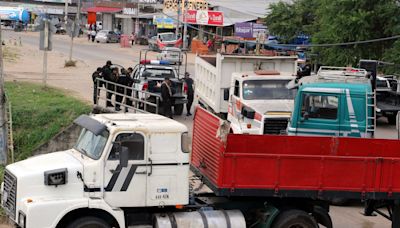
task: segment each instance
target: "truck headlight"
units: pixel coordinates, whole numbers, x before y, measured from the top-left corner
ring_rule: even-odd
[[[52,170],[44,172],[44,181],[45,185],[54,186],[63,185],[67,183],[67,175],[68,173],[67,168],[62,168],[64,169],[60,169]]]
[[[18,224],[21,228],[25,228],[26,226],[26,217],[24,213],[20,211],[19,210],[18,220]]]

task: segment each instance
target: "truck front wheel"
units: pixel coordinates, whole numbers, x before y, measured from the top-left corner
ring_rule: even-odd
[[[293,209],[285,211],[284,211],[279,214],[273,223],[272,228],[318,228],[318,225],[314,218],[310,215],[304,211]]]
[[[87,217],[82,217],[75,220],[68,224],[67,228],[111,228],[111,227],[107,222],[102,219],[92,216],[85,216]]]

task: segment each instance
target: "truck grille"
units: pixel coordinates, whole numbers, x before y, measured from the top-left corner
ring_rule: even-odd
[[[16,217],[16,200],[17,184],[17,180],[9,171],[5,170],[4,177],[4,188],[2,198],[2,205],[8,215],[15,221]]]
[[[264,134],[272,134],[279,135],[286,134],[286,131],[288,123],[288,119],[286,118],[272,118],[270,119],[265,119],[264,122]]]

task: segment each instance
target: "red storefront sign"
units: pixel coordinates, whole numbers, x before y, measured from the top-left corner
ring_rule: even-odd
[[[207,25],[222,26],[223,24],[223,12],[217,11],[194,10],[188,10],[186,15],[185,22],[192,24]]]

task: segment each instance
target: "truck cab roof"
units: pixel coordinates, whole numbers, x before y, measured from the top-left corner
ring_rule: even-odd
[[[152,114],[120,113],[122,114],[101,114],[93,115],[92,118],[104,124],[109,128],[123,128],[123,130],[141,130],[145,132],[152,133],[183,133],[188,131],[186,126],[178,122],[160,115]]]
[[[314,92],[319,92],[336,93],[340,93],[345,89],[349,89],[353,93],[360,93],[365,94],[367,91],[368,93],[372,91],[371,86],[369,83],[358,83],[338,82],[318,82],[314,83],[310,83],[302,84],[301,88],[299,89],[303,91]]]
[[[280,72],[274,71],[276,72],[270,71],[248,71],[246,72],[236,72],[232,74],[233,78],[237,78],[236,79],[240,78],[244,80],[291,80],[295,79],[295,75],[294,77],[290,72]]]

